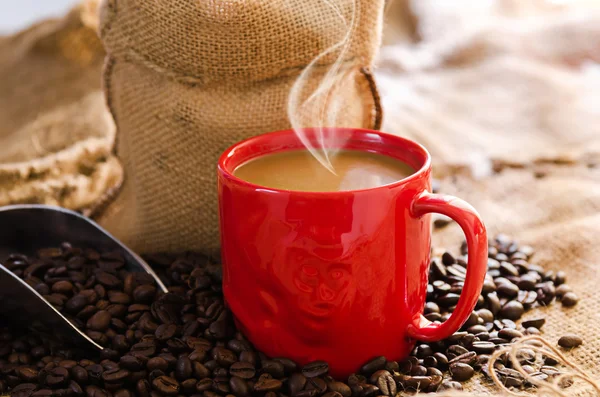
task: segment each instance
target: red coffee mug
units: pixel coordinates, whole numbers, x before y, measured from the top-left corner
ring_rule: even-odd
[[[458,198],[431,193],[431,162],[429,153],[419,144],[403,138],[371,130],[335,128],[333,132],[343,148],[377,153],[399,159],[417,170],[407,178],[391,184],[363,190],[332,192],[309,192],[280,190],[252,184],[232,175],[237,166],[259,156],[304,147],[292,129],[258,136],[236,144],[223,153],[218,163],[218,182],[223,270],[223,292],[240,329],[257,348],[272,357],[288,357],[301,364],[316,360],[328,361],[332,376],[346,377],[372,358],[383,355],[392,360],[400,360],[409,354],[416,340],[435,341],[448,337],[460,328],[470,315],[479,297],[487,267],[487,230],[474,208]],[[454,219],[463,228],[468,246],[468,262],[466,278],[460,298],[450,318],[442,323],[430,323],[421,316],[425,304],[431,241],[431,212],[441,213]],[[318,139],[314,129],[306,129],[308,139],[316,146]]]

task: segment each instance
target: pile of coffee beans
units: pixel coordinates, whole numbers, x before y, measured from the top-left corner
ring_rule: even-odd
[[[546,271],[529,260],[534,250],[518,245],[505,236],[499,236],[490,244],[489,271],[477,307],[461,330],[444,341],[427,344],[419,343],[409,357],[401,362],[389,361],[384,357],[374,358],[347,379],[334,379],[328,375],[329,368],[327,362],[317,361],[301,367],[289,359],[267,357],[253,347],[235,327],[221,293],[221,267],[203,256],[190,253],[176,257],[154,256],[147,259],[170,289],[164,295],[147,274],[124,271],[124,259],[118,254],[74,247],[66,243],[60,247],[41,250],[35,257],[13,254],[4,263],[96,342],[107,348],[98,356],[82,356],[70,347],[57,344],[35,333],[17,329],[4,318],[0,318],[0,394],[10,392],[13,397],[72,396],[158,397],[164,396],[242,397],[247,396],[282,397],[350,397],[393,396],[402,391],[433,391],[462,388],[461,384],[479,371],[487,373],[486,361],[495,350],[524,335],[538,334],[545,321],[542,317],[515,324],[526,310],[559,299],[566,306],[576,305],[578,298],[565,283],[565,274]],[[456,304],[465,279],[466,254],[464,246],[461,255],[456,257],[446,253],[432,262],[425,315],[430,321],[445,321]],[[524,368],[539,379],[548,379],[561,373],[549,356],[540,364],[533,350],[524,349],[519,352]],[[508,387],[527,387],[527,382],[511,365],[507,357],[503,357],[494,368]],[[582,342],[572,335],[561,343],[572,348]]]

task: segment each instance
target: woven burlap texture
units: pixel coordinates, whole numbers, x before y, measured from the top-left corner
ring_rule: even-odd
[[[0,38],[0,93],[0,205],[19,203],[38,203],[53,204],[75,209],[85,209],[98,201],[108,189],[120,183],[122,170],[115,156],[111,152],[114,141],[114,125],[104,104],[100,75],[104,53],[94,27],[86,22],[95,20],[92,3],[82,3],[60,20],[46,20],[12,36]]]
[[[339,0],[327,3],[320,0],[230,1],[206,2],[187,0],[156,2],[137,0],[103,1],[100,11],[100,33],[108,53],[104,79],[107,100],[118,128],[116,152],[125,167],[125,181],[121,191],[110,206],[100,209],[99,223],[138,252],[197,250],[216,254],[219,244],[216,180],[216,163],[219,155],[233,143],[256,134],[288,128],[290,124],[286,108],[290,90],[302,70],[319,54],[342,40],[348,31],[347,21],[351,20],[352,4],[356,5],[356,29],[352,37],[340,71],[344,75],[337,85],[341,112],[338,125],[378,129],[380,114],[377,93],[369,70],[380,42],[383,0]],[[317,62],[315,71],[308,80],[305,94],[315,88],[340,52],[332,51]]]
[[[600,166],[576,165],[549,165],[545,164],[524,169],[504,169],[499,173],[483,180],[476,180],[467,176],[450,177],[443,180],[441,185],[444,192],[463,198],[476,207],[486,224],[490,235],[500,232],[507,233],[516,238],[519,242],[533,246],[537,250],[533,260],[547,269],[556,271],[563,270],[567,275],[567,282],[582,300],[573,308],[564,308],[558,303],[545,308],[539,308],[527,313],[524,318],[531,318],[543,315],[547,320],[542,330],[545,338],[555,345],[559,337],[567,333],[575,333],[584,339],[584,345],[569,352],[567,356],[594,379],[600,382],[600,336],[597,331],[600,327],[600,275],[600,248],[598,237],[600,233]],[[456,247],[464,237],[458,226],[454,224],[434,234],[433,244],[437,247]],[[467,384],[467,389],[478,395],[491,394],[498,390],[482,377]],[[596,395],[587,387],[577,382],[564,392],[570,396],[589,396]]]

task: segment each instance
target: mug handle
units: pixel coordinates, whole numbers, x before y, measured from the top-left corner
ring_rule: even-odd
[[[465,234],[468,248],[468,261],[465,281],[462,292],[455,309],[448,320],[442,323],[432,323],[422,326],[418,323],[420,316],[409,326],[407,331],[409,336],[420,341],[430,342],[444,339],[450,336],[460,328],[468,319],[477,302],[482,289],[484,279],[487,271],[488,245],[486,229],[477,211],[468,203],[458,198],[449,195],[433,194],[425,191],[414,201],[411,210],[412,214],[417,217],[434,212],[448,216],[457,222]]]

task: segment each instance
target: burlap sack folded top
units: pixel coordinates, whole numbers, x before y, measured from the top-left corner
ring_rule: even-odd
[[[119,184],[122,177],[122,169],[111,151],[114,141],[114,125],[104,104],[100,75],[104,54],[102,46],[95,32],[93,1],[76,7],[62,19],[44,21],[14,35],[0,39],[0,73],[3,77],[0,83],[0,193],[0,205],[19,203],[42,203],[59,205],[81,211],[97,202],[107,190]]]
[[[216,165],[218,157],[228,146],[249,136],[290,127],[287,109],[289,93],[302,70],[320,54],[340,42],[346,35],[353,15],[358,18],[339,72],[341,77],[336,85],[341,109],[336,125],[378,128],[381,116],[378,96],[369,71],[380,41],[383,0],[340,0],[325,2],[319,0],[235,1],[199,1],[183,0],[163,2],[135,0],[108,1],[101,6],[100,33],[108,53],[107,64],[104,75],[107,100],[118,128],[116,152],[124,164],[126,177],[122,190],[109,206],[98,211],[101,224],[138,252],[197,250],[216,254],[219,244],[216,180]],[[314,91],[341,51],[330,51],[317,62],[302,91],[305,96]]]

